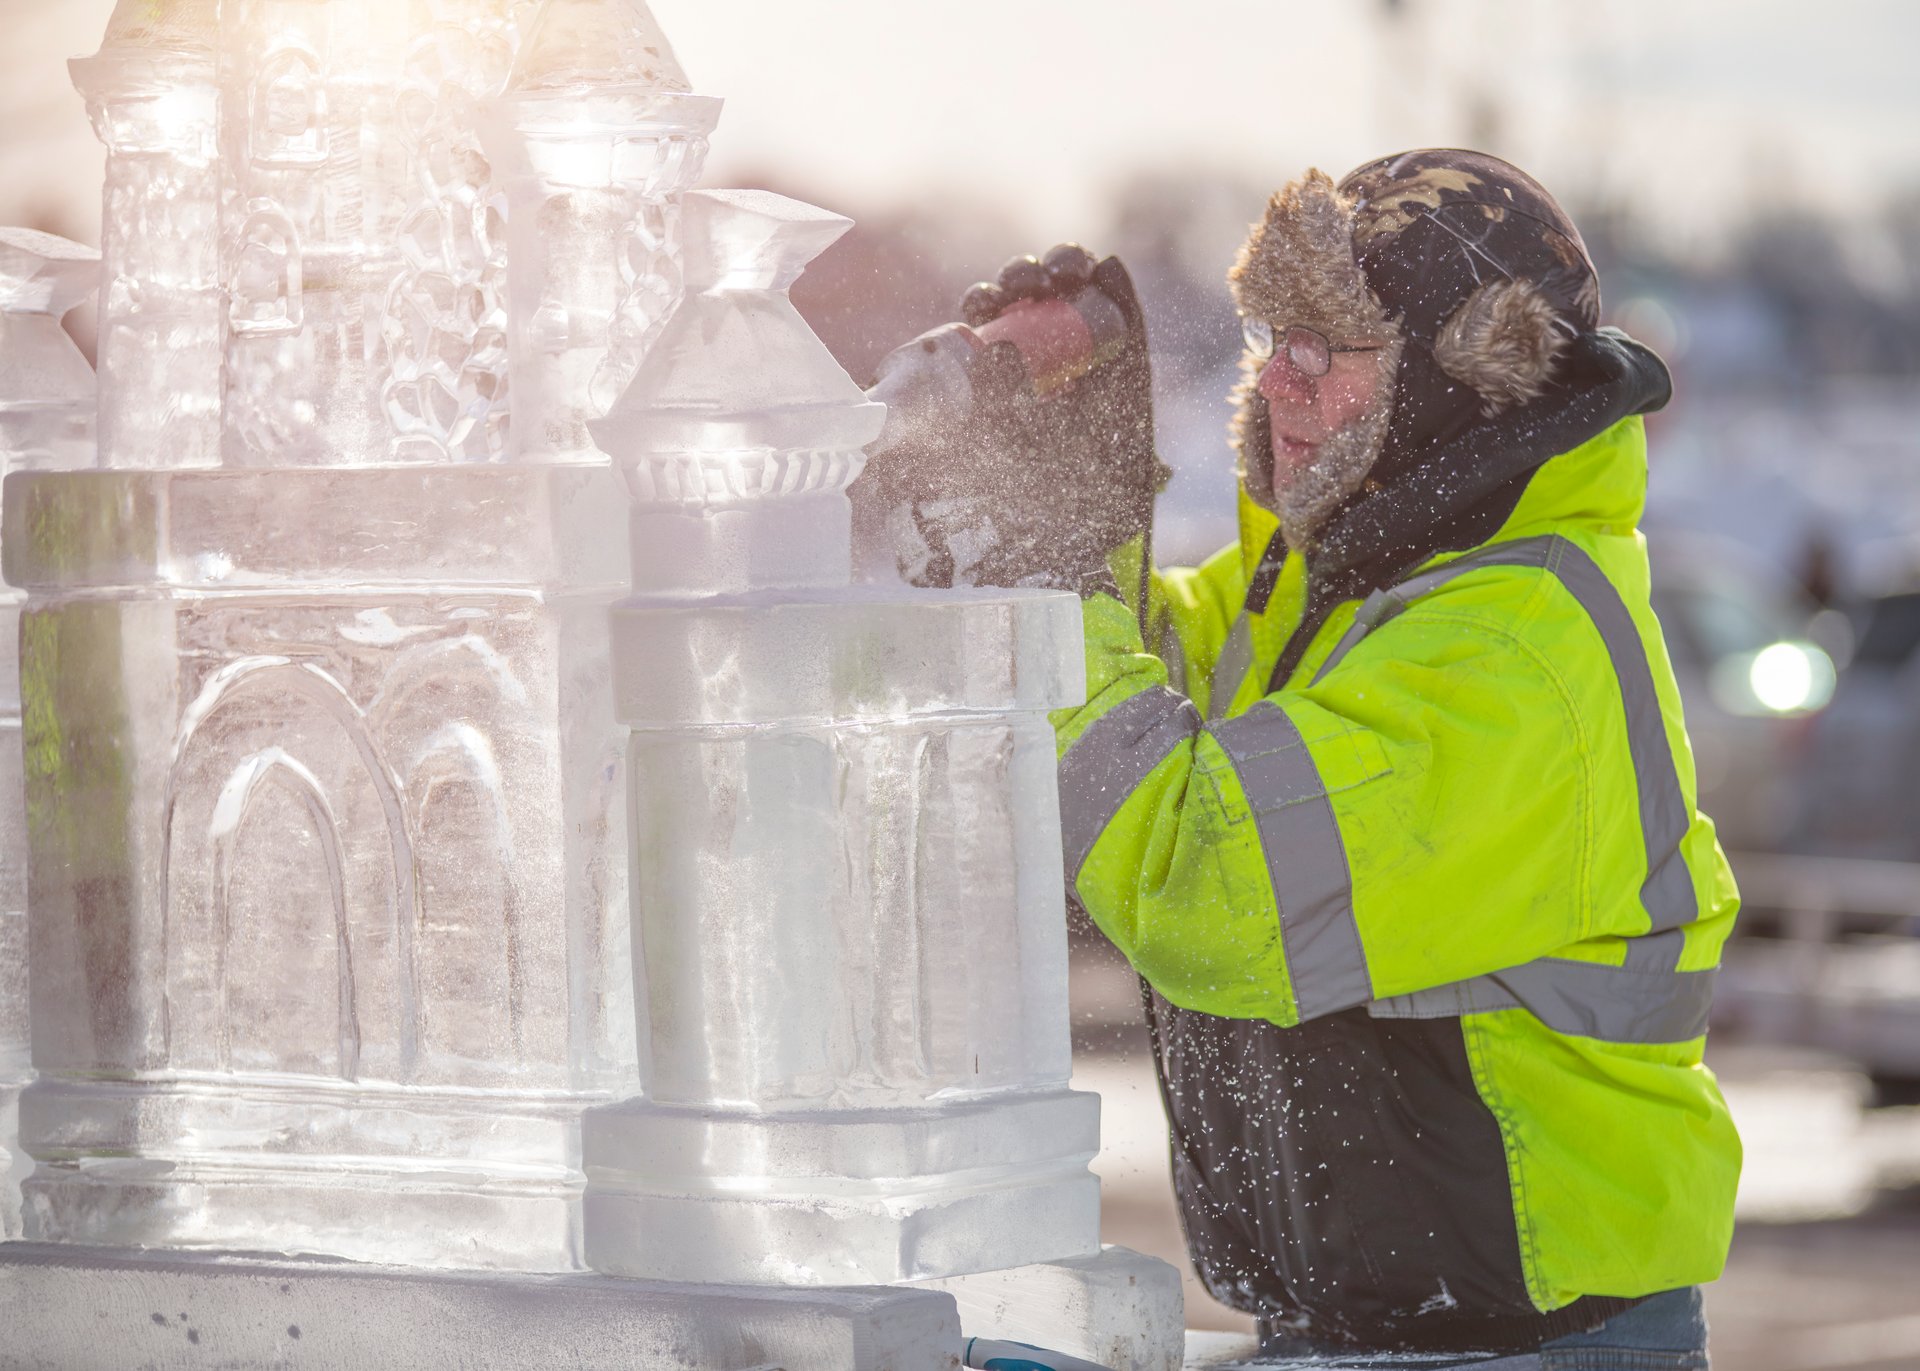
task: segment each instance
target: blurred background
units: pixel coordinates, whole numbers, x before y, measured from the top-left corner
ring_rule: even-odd
[[[651,0],[698,90],[728,97],[707,183],[770,187],[850,214],[859,225],[803,278],[794,298],[858,380],[894,345],[953,316],[960,292],[1010,256],[1071,238],[1127,261],[1150,314],[1161,454],[1178,472],[1159,510],[1162,560],[1194,560],[1232,539],[1233,477],[1224,433],[1239,336],[1223,273],[1268,193],[1312,163],[1336,175],[1375,155],[1417,145],[1472,145],[1534,172],[1571,210],[1600,266],[1608,315],[1673,364],[1677,398],[1650,422],[1655,598],[1684,689],[1704,808],[1718,821],[1747,902],[1723,975],[1710,1061],[1720,1073],[1749,1147],[1733,1261],[1708,1301],[1719,1364],[1748,1370],[1920,1367],[1920,539],[1920,84],[1911,74],[1920,14],[1907,0],[1585,0],[1347,0],[1318,6],[1215,0],[1177,10],[1145,0],[981,0],[949,6],[886,0]],[[0,0],[0,220],[98,242],[101,156],[63,62],[95,48],[112,0]],[[1074,1015],[1080,1082],[1106,1095],[1106,1237],[1186,1264],[1167,1182],[1164,1132],[1132,976],[1095,932],[1075,929]],[[1217,1330],[1249,1326],[1189,1283],[1189,1324]],[[90,347],[85,310],[69,326]]]

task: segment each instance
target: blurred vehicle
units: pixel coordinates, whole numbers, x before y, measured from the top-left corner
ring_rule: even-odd
[[[1772,851],[1801,844],[1812,825],[1812,810],[1804,777],[1819,717],[1833,699],[1839,680],[1833,641],[1826,645],[1816,608],[1789,578],[1738,545],[1697,535],[1662,532],[1650,535],[1653,606],[1661,622],[1681,692],[1695,760],[1700,808],[1713,818],[1726,848]]]
[[[1920,861],[1920,592],[1910,591],[1869,600],[1855,607],[1849,617],[1855,645],[1832,701],[1813,728],[1807,761],[1808,823],[1801,841],[1810,850],[1838,855],[1900,861]]]

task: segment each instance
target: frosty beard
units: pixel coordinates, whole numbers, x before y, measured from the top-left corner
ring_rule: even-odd
[[[1281,490],[1274,487],[1275,464],[1270,423],[1263,422],[1262,461],[1257,470],[1249,470],[1244,462],[1241,477],[1252,500],[1277,514],[1287,546],[1304,550],[1330,515],[1361,488],[1383,448],[1392,408],[1391,403],[1373,403],[1362,416],[1335,430],[1315,445],[1307,465],[1294,469]]]

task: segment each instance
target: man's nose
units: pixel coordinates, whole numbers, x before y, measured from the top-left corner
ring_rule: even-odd
[[[1293,363],[1286,350],[1278,349],[1262,370],[1257,381],[1257,390],[1270,404],[1289,403],[1310,403],[1316,394],[1316,381]]]

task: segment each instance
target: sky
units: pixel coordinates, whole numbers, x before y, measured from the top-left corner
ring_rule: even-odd
[[[1897,0],[1401,0],[1397,23],[1383,24],[1384,0],[1194,0],[1182,7],[1146,0],[652,0],[697,89],[728,98],[710,166],[713,185],[768,176],[852,212],[957,197],[997,210],[1034,241],[1098,233],[1110,188],[1136,169],[1213,169],[1264,187],[1281,184],[1311,162],[1334,172],[1407,145],[1471,143],[1513,158],[1571,201],[1623,203],[1676,243],[1705,245],[1760,197],[1863,214],[1897,185],[1920,185],[1920,87],[1910,63],[1920,44],[1920,6]],[[0,0],[0,221],[53,210],[85,237],[96,232],[99,155],[63,60],[94,48],[112,0]]]

